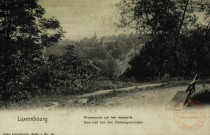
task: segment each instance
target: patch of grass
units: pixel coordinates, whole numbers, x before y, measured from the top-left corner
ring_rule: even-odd
[[[18,109],[18,110],[35,109],[40,108],[47,107],[49,103],[54,102],[59,102],[57,103],[61,104],[67,101],[67,100],[75,98],[75,96],[68,96],[54,95],[48,96],[45,95],[41,96],[37,96],[26,101],[16,102],[8,102],[6,105],[6,106],[2,104],[0,107],[1,110],[14,110]]]
[[[115,91],[112,92],[108,94],[101,95],[92,97],[89,97],[89,105],[100,106],[104,104],[105,102],[104,101],[108,98],[114,97],[119,95],[121,93],[119,93]]]

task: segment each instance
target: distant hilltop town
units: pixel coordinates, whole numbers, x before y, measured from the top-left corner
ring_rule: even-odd
[[[84,60],[94,64],[98,67],[104,68],[103,67],[104,62],[108,63],[110,62],[115,64],[113,65],[117,65],[117,70],[119,70],[119,72],[124,72],[124,71],[129,65],[128,66],[128,61],[135,55],[144,44],[145,40],[149,37],[145,36],[140,36],[136,34],[123,34],[116,36],[104,36],[99,38],[96,33],[90,38],[85,37],[79,41],[64,40],[60,42],[57,46],[46,48],[43,51],[43,57],[47,57],[46,58],[50,55],[60,56],[64,54],[68,45],[73,45],[75,48],[75,54],[80,58]]]

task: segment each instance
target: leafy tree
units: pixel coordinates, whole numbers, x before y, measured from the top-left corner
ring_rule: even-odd
[[[90,86],[91,81],[99,81],[99,70],[94,66],[93,65],[84,63],[83,61],[76,56],[74,50],[74,46],[70,45],[66,50],[65,54],[61,56],[55,56],[51,55],[49,58],[49,62],[47,65],[48,69],[48,73],[46,74],[51,74],[51,76],[49,82],[51,83],[52,87],[46,91],[46,94],[53,93],[53,94],[68,95],[72,95],[79,94],[92,91],[90,90],[92,89],[85,89],[86,85]]]
[[[42,56],[41,49],[52,46],[58,42],[62,38],[63,33],[58,20],[53,17],[51,18],[44,18],[45,10],[38,4],[38,0],[1,0],[0,3],[0,66],[0,90],[1,100],[5,101],[10,100],[21,100],[30,96],[32,92],[36,92],[38,88],[31,79],[39,70],[39,69],[44,63]]]
[[[152,74],[148,74],[148,76],[162,76],[165,74],[170,74],[171,76],[184,75],[189,75],[194,72],[199,72],[197,67],[205,65],[198,65],[198,59],[202,60],[201,64],[205,63],[203,58],[206,57],[206,51],[209,46],[208,41],[209,43],[209,14],[210,4],[208,1],[188,0],[134,0],[130,1],[128,0],[124,0],[118,5],[121,9],[121,13],[122,17],[121,19],[123,27],[128,26],[134,26],[139,33],[144,33],[149,35],[151,39],[146,42],[145,47],[140,53],[139,55],[146,55],[143,57],[148,57],[146,62],[144,66],[145,71],[149,69]],[[140,65],[133,63],[135,60],[132,60],[131,65],[132,66]],[[141,59],[141,57],[136,57],[136,59]],[[142,60],[136,60],[136,63],[137,62]]]

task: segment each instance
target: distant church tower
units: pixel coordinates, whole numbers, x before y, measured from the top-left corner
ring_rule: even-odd
[[[94,38],[95,39],[97,39],[97,35],[95,31]]]

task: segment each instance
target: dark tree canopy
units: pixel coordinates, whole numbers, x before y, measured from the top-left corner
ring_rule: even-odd
[[[190,75],[196,72],[203,73],[208,70],[203,68],[208,65],[207,59],[210,46],[209,42],[210,18],[210,2],[203,0],[123,0],[118,6],[121,10],[121,26],[124,27],[130,26],[135,27],[138,33],[145,34],[149,35],[150,39],[146,43],[144,48],[140,51],[139,55],[133,58],[130,63],[131,64],[131,68],[127,70],[126,74],[140,78],[147,75],[152,78],[156,76],[162,77],[166,74],[169,74],[171,76],[175,76]]]
[[[30,78],[34,75],[43,64],[41,49],[51,46],[55,45],[63,36],[63,32],[61,28],[58,20],[53,17],[51,18],[44,18],[45,10],[38,4],[38,0],[1,0],[0,3],[0,65],[1,63],[0,70],[0,85],[0,93],[2,100],[8,100],[14,96],[18,93],[22,94],[27,93],[26,87],[28,87]],[[33,84],[29,84],[31,85],[29,89],[35,89],[36,86],[33,87]]]

